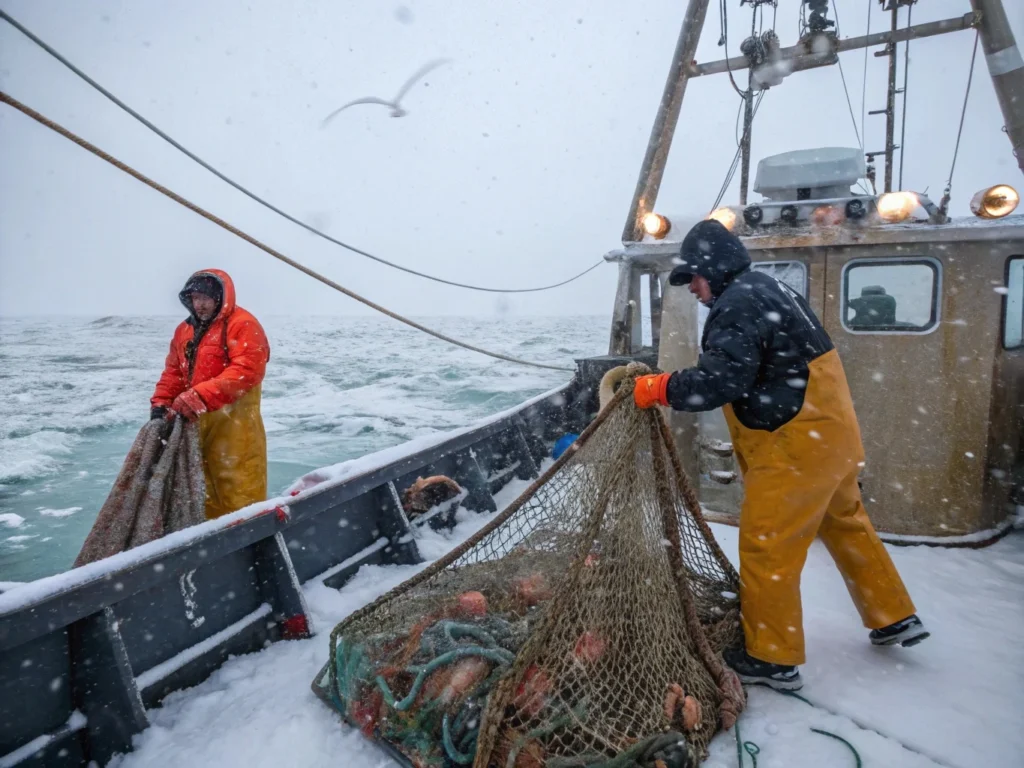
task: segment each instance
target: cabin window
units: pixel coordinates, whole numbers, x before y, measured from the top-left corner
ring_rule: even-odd
[[[842,323],[848,331],[856,333],[927,333],[938,325],[939,308],[940,264],[935,260],[922,258],[894,260],[853,260],[844,267],[843,280]]]
[[[1024,346],[1024,257],[1013,257],[1008,262],[1004,308],[1004,336],[1003,343],[1005,348],[1014,349]]]
[[[775,261],[773,262],[756,262],[751,265],[753,270],[763,272],[770,275],[780,282],[786,284],[801,296],[807,299],[807,266],[801,261]]]

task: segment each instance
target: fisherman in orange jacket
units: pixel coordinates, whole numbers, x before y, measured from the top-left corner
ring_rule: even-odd
[[[683,240],[679,261],[669,276],[670,285],[685,285],[710,310],[704,328],[698,365],[682,371],[638,377],[633,400],[641,409],[659,405],[685,411],[704,411],[723,407],[745,486],[739,533],[741,615],[746,648],[726,651],[725,659],[745,683],[761,683],[778,689],[797,690],[802,684],[797,666],[805,661],[799,578],[812,540],[820,536],[842,574],[873,644],[912,646],[929,636],[896,569],[865,512],[857,480],[865,455],[846,377],[833,343],[803,297],[770,276],[750,269],[751,259],[741,241],[716,220],[698,223]]]
[[[151,400],[151,418],[163,418],[176,414],[198,423],[206,486],[206,518],[212,519],[265,499],[267,490],[267,460],[265,431],[260,411],[261,386],[269,356],[269,343],[261,325],[249,312],[236,305],[234,283],[222,270],[211,269],[193,273],[179,294],[179,299],[189,312],[189,317],[178,326],[173,336],[164,369]]]

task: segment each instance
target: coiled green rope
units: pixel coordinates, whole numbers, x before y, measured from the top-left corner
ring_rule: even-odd
[[[753,741],[743,741],[740,728],[739,721],[736,722],[735,728],[738,764],[739,768],[744,768],[744,750],[750,757],[753,768],[757,768],[757,756],[760,752],[760,747]],[[829,737],[844,744],[850,751],[854,758],[856,768],[863,768],[863,761],[856,748],[846,739],[834,733],[819,728],[810,728],[812,732]],[[769,690],[801,701],[809,706],[816,706],[809,700],[794,692],[777,690],[769,687]]]

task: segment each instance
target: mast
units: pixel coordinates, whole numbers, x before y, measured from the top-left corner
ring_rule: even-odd
[[[671,144],[678,120],[687,83],[691,75],[691,64],[694,60],[710,0],[689,0],[668,76],[640,172],[636,188],[622,236],[623,243],[640,240],[640,226],[643,216],[652,209],[657,198]]]
[[[1024,173],[1024,60],[1017,46],[1001,0],[971,0],[972,8],[981,15],[979,31],[989,73],[995,89],[1005,123],[1004,129],[1010,139],[1012,150],[1018,162],[1019,167]]]
[[[748,77],[748,87],[744,94],[744,111],[743,132],[741,142],[741,170],[740,193],[740,204],[746,206],[748,200],[749,178],[751,158],[751,146],[753,115],[753,98],[752,77]]]
[[[889,56],[887,98],[885,111],[886,121],[885,165],[884,176],[884,192],[892,192],[892,183],[894,159],[895,106],[897,91],[896,85],[897,77],[897,44],[891,41],[887,44],[885,52]],[[898,28],[898,16],[899,4],[898,0],[891,0],[891,28],[890,33],[894,36]]]

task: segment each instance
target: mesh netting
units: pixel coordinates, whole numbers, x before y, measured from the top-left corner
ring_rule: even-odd
[[[732,724],[745,702],[737,678],[721,664],[721,649],[740,643],[738,579],[703,519],[660,412],[634,408],[628,382],[564,456],[487,527],[434,565],[340,623],[331,635],[331,658],[313,688],[368,735],[386,742],[415,766],[475,765],[481,768],[664,766],[668,768],[697,765],[714,733]]]
[[[162,419],[152,419],[142,427],[125,460],[121,470],[78,555],[74,567],[93,562],[162,537],[167,534],[205,521],[205,484],[197,425],[186,422],[183,418],[175,418],[173,425]]]

